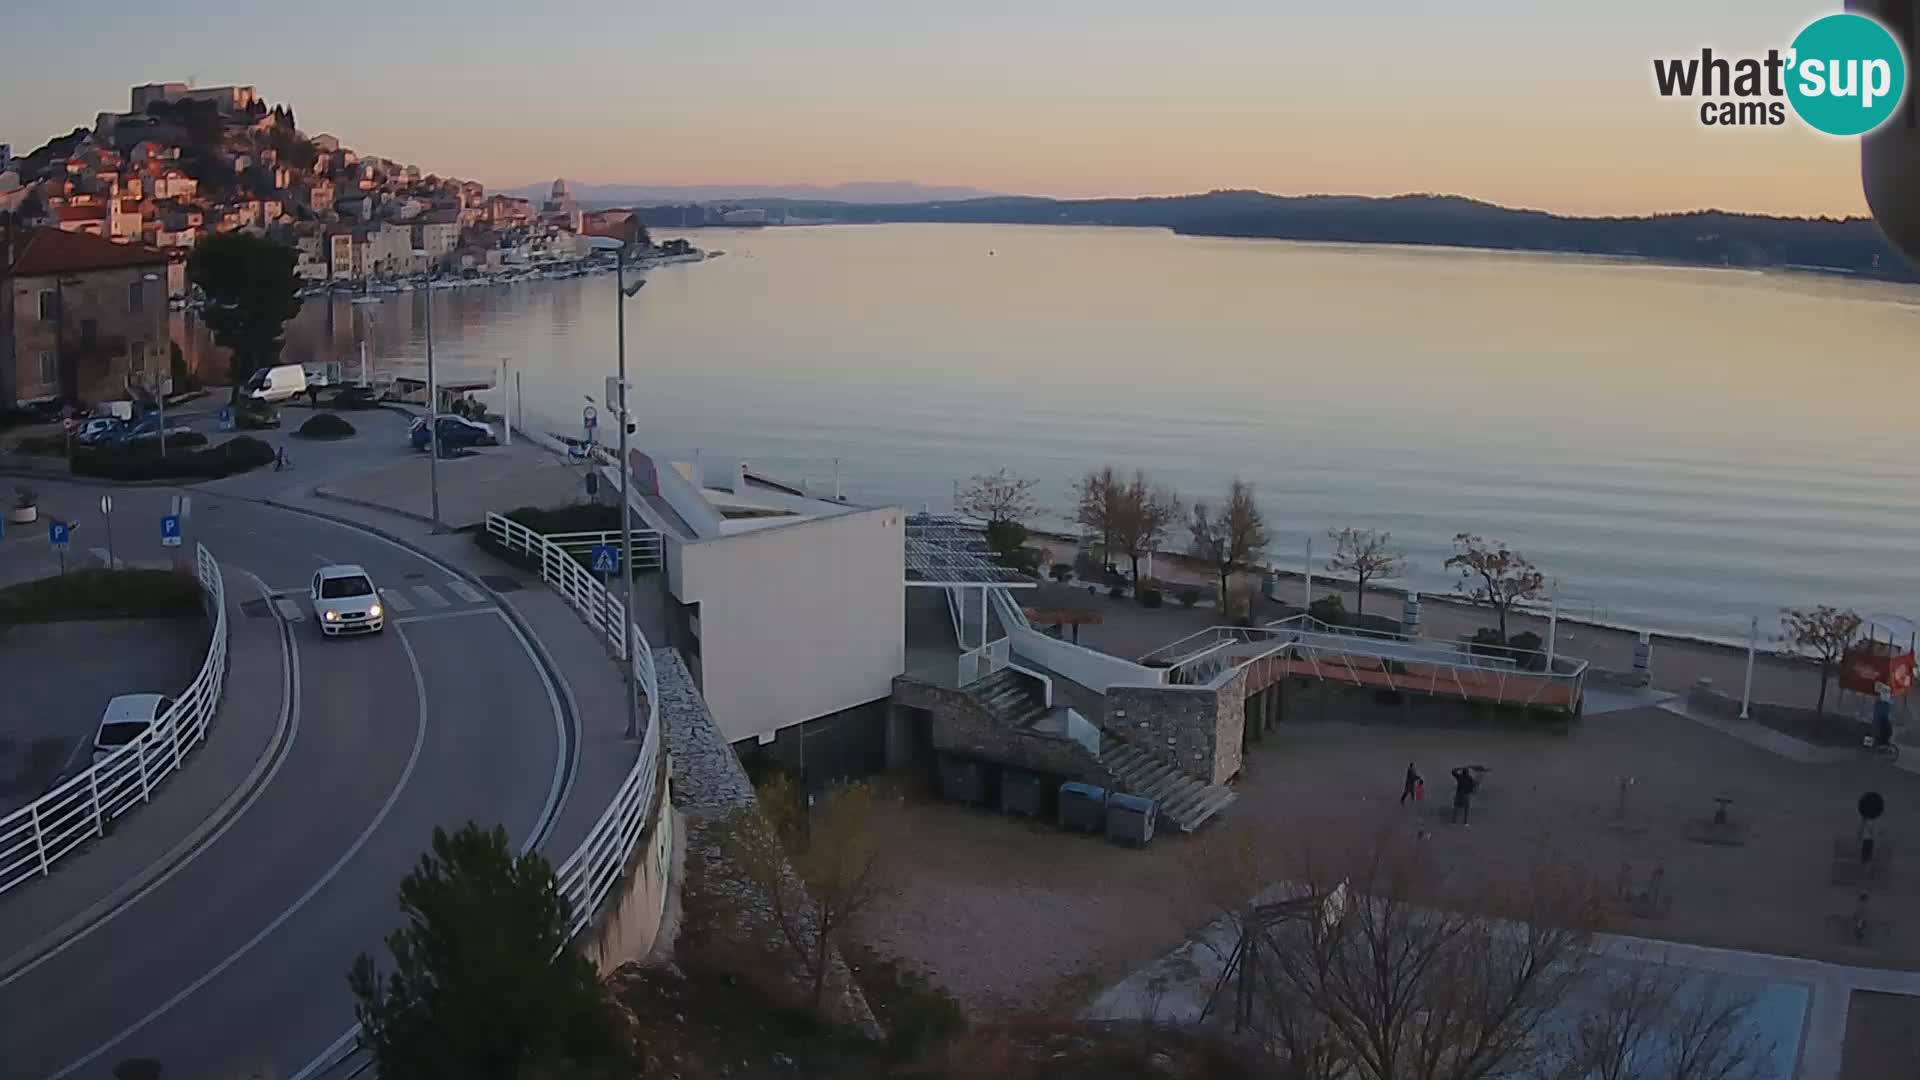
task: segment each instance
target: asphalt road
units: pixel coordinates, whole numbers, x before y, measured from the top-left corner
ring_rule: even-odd
[[[0,979],[0,1074],[8,1078],[110,1077],[114,1064],[131,1057],[158,1058],[170,1077],[293,1076],[353,1023],[344,973],[361,950],[386,958],[380,939],[400,922],[395,891],[439,825],[503,824],[518,844],[534,834],[563,794],[568,738],[555,697],[533,656],[502,613],[450,571],[370,534],[287,511],[195,492],[186,550],[201,541],[221,560],[229,592],[258,598],[255,576],[279,598],[249,605],[247,618],[284,620],[295,651],[292,727],[280,759],[234,818],[177,868],[57,950]],[[333,561],[364,565],[387,600],[389,629],[376,637],[322,640],[304,595],[313,570]],[[115,556],[127,560],[163,560],[158,524],[172,491],[115,491]],[[42,514],[63,514],[86,523],[98,518],[98,488],[45,485]]]

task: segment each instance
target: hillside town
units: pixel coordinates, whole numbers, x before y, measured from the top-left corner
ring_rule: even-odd
[[[163,82],[131,87],[127,111],[110,112],[21,156],[0,142],[0,279],[10,282],[8,303],[0,305],[0,406],[117,392],[146,375],[165,380],[184,331],[169,322],[168,311],[194,305],[187,277],[187,257],[203,238],[232,231],[264,236],[293,248],[303,293],[403,291],[428,278],[437,287],[580,274],[596,266],[589,237],[624,235],[634,213],[626,209],[584,211],[559,179],[544,202],[488,191],[479,182],[425,172],[415,165],[357,152],[332,134],[306,135],[288,106],[268,104],[252,86]],[[637,238],[648,261],[686,261],[704,256],[682,239],[654,246],[641,226]]]

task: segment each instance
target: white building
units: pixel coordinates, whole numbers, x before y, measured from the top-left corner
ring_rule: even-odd
[[[860,508],[754,475],[741,462],[723,487],[708,487],[685,462],[659,466],[636,450],[632,455],[636,516],[662,533],[668,600],[666,642],[682,650],[720,729],[730,741],[787,742],[801,723],[845,719],[881,730],[894,679],[905,665],[905,516],[900,507]],[[606,477],[617,484],[618,471],[608,466]]]

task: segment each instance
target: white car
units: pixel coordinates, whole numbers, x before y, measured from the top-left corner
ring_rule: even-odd
[[[335,636],[343,634],[380,632],[384,626],[384,612],[376,590],[367,573],[359,565],[333,565],[321,568],[313,577],[310,595],[316,618],[324,635]]]
[[[161,694],[146,693],[116,696],[109,702],[103,714],[93,745],[92,762],[97,765],[142,735],[173,706],[173,699]]]

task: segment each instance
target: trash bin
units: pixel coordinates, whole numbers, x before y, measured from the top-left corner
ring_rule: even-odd
[[[940,759],[939,770],[942,796],[950,801],[976,805],[987,801],[987,787],[984,767],[978,762],[965,758],[942,754]]]
[[[1077,782],[1062,783],[1059,789],[1058,821],[1062,828],[1099,834],[1104,830],[1108,794],[1105,788],[1095,785]]]
[[[1041,776],[1036,774],[1007,768],[1002,775],[1000,795],[1000,809],[1005,813],[1037,818],[1045,816],[1046,786]]]
[[[1156,826],[1157,806],[1153,800],[1138,795],[1114,793],[1107,799],[1106,818],[1106,831],[1110,840],[1142,847],[1151,840]]]

